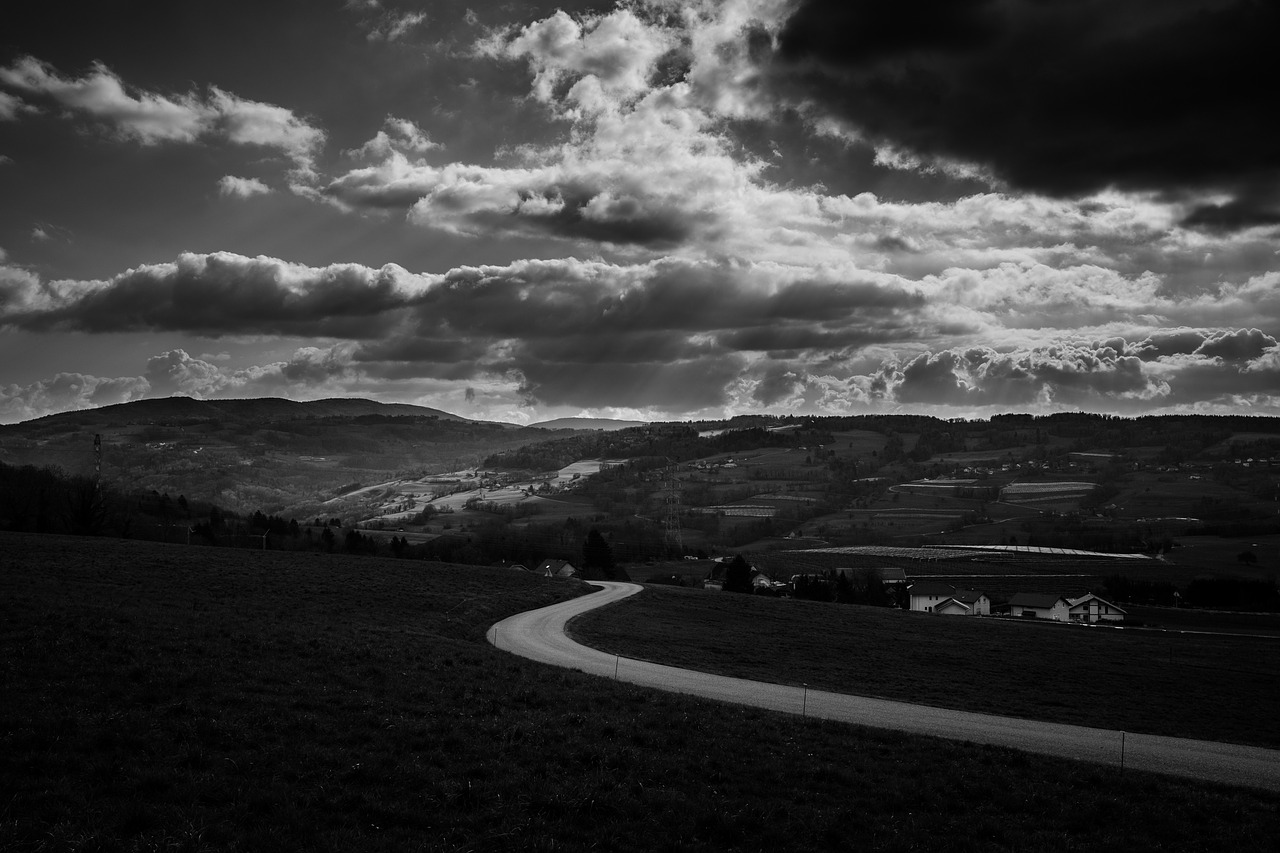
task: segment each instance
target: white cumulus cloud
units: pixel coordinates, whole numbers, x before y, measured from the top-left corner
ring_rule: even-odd
[[[227,175],[218,180],[219,193],[224,196],[229,196],[239,198],[247,198],[257,195],[268,194],[272,192],[270,186],[255,178],[247,178]]]
[[[146,145],[195,142],[200,139],[222,139],[236,145],[252,145],[275,149],[290,158],[301,172],[309,175],[313,171],[315,154],[325,141],[325,133],[284,107],[246,99],[213,86],[205,96],[194,91],[169,95],[128,87],[121,78],[102,63],[94,63],[90,71],[79,79],[63,76],[51,65],[29,55],[16,60],[11,66],[0,68],[0,82],[29,96],[46,98],[72,112],[103,123],[117,136]]]

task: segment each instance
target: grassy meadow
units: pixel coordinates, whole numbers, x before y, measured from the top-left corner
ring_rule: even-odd
[[[967,710],[1121,730],[1280,748],[1280,733],[1273,724],[1280,715],[1280,637],[1231,636],[1127,630],[1008,619],[969,619],[862,606],[655,587],[609,608],[582,615],[570,627],[579,641],[609,652],[721,674]]]
[[[670,695],[528,663],[483,644],[483,629],[502,616],[580,593],[581,586],[504,570],[324,555],[242,551],[3,533],[0,540],[0,845],[4,851],[607,850],[1267,850],[1280,831],[1276,796],[974,746],[809,721]]]

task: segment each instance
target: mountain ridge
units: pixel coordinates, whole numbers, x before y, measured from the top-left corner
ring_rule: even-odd
[[[443,410],[403,403],[384,403],[364,398],[327,398],[311,401],[296,401],[278,397],[202,399],[179,395],[162,398],[153,398],[47,415],[14,424],[0,425],[0,430],[34,426],[43,427],[81,425],[119,426],[162,420],[194,418],[207,421],[225,419],[266,423],[297,419],[328,417],[358,417],[364,415],[434,418],[442,420],[472,423],[502,423],[472,420]]]

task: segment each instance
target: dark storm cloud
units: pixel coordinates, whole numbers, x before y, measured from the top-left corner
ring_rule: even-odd
[[[412,304],[413,276],[392,265],[376,270],[349,263],[314,269],[264,257],[249,258],[229,253],[185,254],[172,263],[137,267],[102,283],[55,283],[40,287],[41,299],[27,296],[28,309],[0,316],[0,323],[34,331],[61,330],[92,332],[115,332],[149,330],[184,330],[214,336],[230,334],[288,334],[363,339],[386,333],[395,319],[391,311]]]
[[[935,354],[924,354],[910,361],[902,370],[901,379],[896,390],[896,398],[903,403],[931,403],[943,405],[961,405],[968,402],[969,387],[960,380],[959,369],[962,365],[962,358],[949,350]]]
[[[1124,354],[1128,349],[1121,340],[1098,343],[1076,343],[1005,353],[983,348],[925,353],[911,360],[892,375],[895,398],[901,403],[983,407],[1055,403],[1112,407],[1126,400],[1152,401],[1168,392],[1161,379],[1148,371],[1137,357]]]
[[[560,168],[508,170],[467,166],[431,167],[394,158],[378,166],[352,170],[329,183],[322,193],[347,207],[377,210],[406,210],[409,220],[418,225],[471,236],[502,235],[594,241],[600,243],[661,248],[679,245],[715,224],[716,216],[679,195],[654,190],[637,177],[600,171],[575,176]]]
[[[452,331],[502,338],[540,339],[588,332],[598,340],[646,331],[696,333],[818,321],[833,323],[858,321],[861,314],[874,314],[883,319],[914,312],[923,306],[923,297],[908,289],[863,281],[773,280],[778,273],[728,264],[668,260],[630,267],[568,259],[552,261],[524,261],[501,267],[465,267],[451,271],[422,300],[416,311],[422,333],[434,336]]]
[[[1154,333],[1134,345],[1136,354],[1144,360],[1151,360],[1181,354],[1189,354],[1195,352],[1205,341],[1207,332],[1191,329],[1182,329]]]
[[[1196,206],[1184,220],[1184,224],[1206,230],[1225,232],[1256,226],[1280,225],[1280,205],[1273,196],[1269,198],[1265,193],[1252,196],[1246,193],[1243,197],[1223,204],[1207,204]]]
[[[505,266],[458,268],[438,278],[389,339],[363,344],[353,356],[369,372],[381,376],[468,379],[481,375],[523,377],[522,396],[549,405],[656,407],[685,412],[723,403],[728,385],[745,370],[747,354],[768,349],[833,351],[893,337],[892,329],[909,327],[916,311],[923,309],[923,298],[911,290],[874,282],[806,279],[788,281],[773,267],[670,260],[632,266],[564,259],[549,261],[526,260]]]
[[[31,331],[62,330],[90,332],[185,331],[204,335],[277,334],[364,340],[354,357],[364,363],[474,363],[498,348],[533,359],[623,362],[670,360],[753,349],[846,346],[886,337],[872,327],[909,328],[925,302],[917,290],[894,283],[788,278],[797,272],[766,265],[667,260],[632,266],[573,259],[520,261],[504,266],[460,267],[441,275],[417,276],[393,265],[377,269],[351,264],[310,267],[267,258],[220,253],[180,256],[175,262],[139,267],[101,282],[45,282],[26,272],[3,280],[0,324]]]
[[[1280,5],[1242,0],[1083,0],[1069,3],[1038,0],[918,0],[900,3],[805,0],[780,32],[778,53],[765,74],[787,102],[805,101],[852,124],[870,139],[921,153],[983,164],[1016,187],[1070,197],[1109,187],[1159,191],[1174,199],[1209,191],[1231,194],[1232,201],[1199,206],[1187,222],[1220,229],[1275,223],[1280,217],[1280,148],[1262,124],[1274,93],[1274,40],[1280,29]]]
[[[801,382],[800,376],[786,365],[782,364],[770,364],[761,374],[752,394],[753,398],[762,405],[771,406],[790,398],[795,394]]]
[[[539,236],[656,248],[673,247],[691,238],[700,223],[710,217],[643,195],[639,188],[626,188],[624,196],[618,197],[600,188],[576,184],[566,184],[541,192],[523,191],[515,206],[507,210],[483,209],[466,212],[471,228],[481,233]],[[415,212],[416,221],[426,223],[430,217],[425,205],[419,205]]]
[[[1234,330],[1210,330],[1184,329],[1155,333],[1142,340],[1131,345],[1128,351],[1147,361],[1186,355],[1240,362],[1256,359],[1277,345],[1276,338],[1255,328],[1249,329],[1242,328]]]
[[[1220,332],[1206,339],[1195,352],[1199,355],[1219,358],[1229,361],[1243,361],[1258,358],[1266,351],[1275,347],[1277,343],[1275,338],[1257,329],[1242,329],[1232,332]]]
[[[894,3],[858,2],[803,2],[787,23],[781,41],[783,55],[789,58],[815,56],[834,63],[871,62],[917,52],[966,53],[978,49],[995,38],[1000,24],[994,18],[991,0],[910,0]]]

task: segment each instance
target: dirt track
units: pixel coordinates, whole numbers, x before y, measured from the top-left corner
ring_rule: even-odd
[[[567,621],[580,614],[618,601],[642,590],[637,584],[601,582],[599,592],[553,606],[509,617],[488,629],[487,640],[501,650],[541,662],[660,689],[773,710],[869,726],[1014,748],[1030,752],[1130,768],[1211,781],[1280,791],[1280,751],[1206,741],[1129,733],[938,708],[726,677],[615,656],[576,643],[564,632]]]

